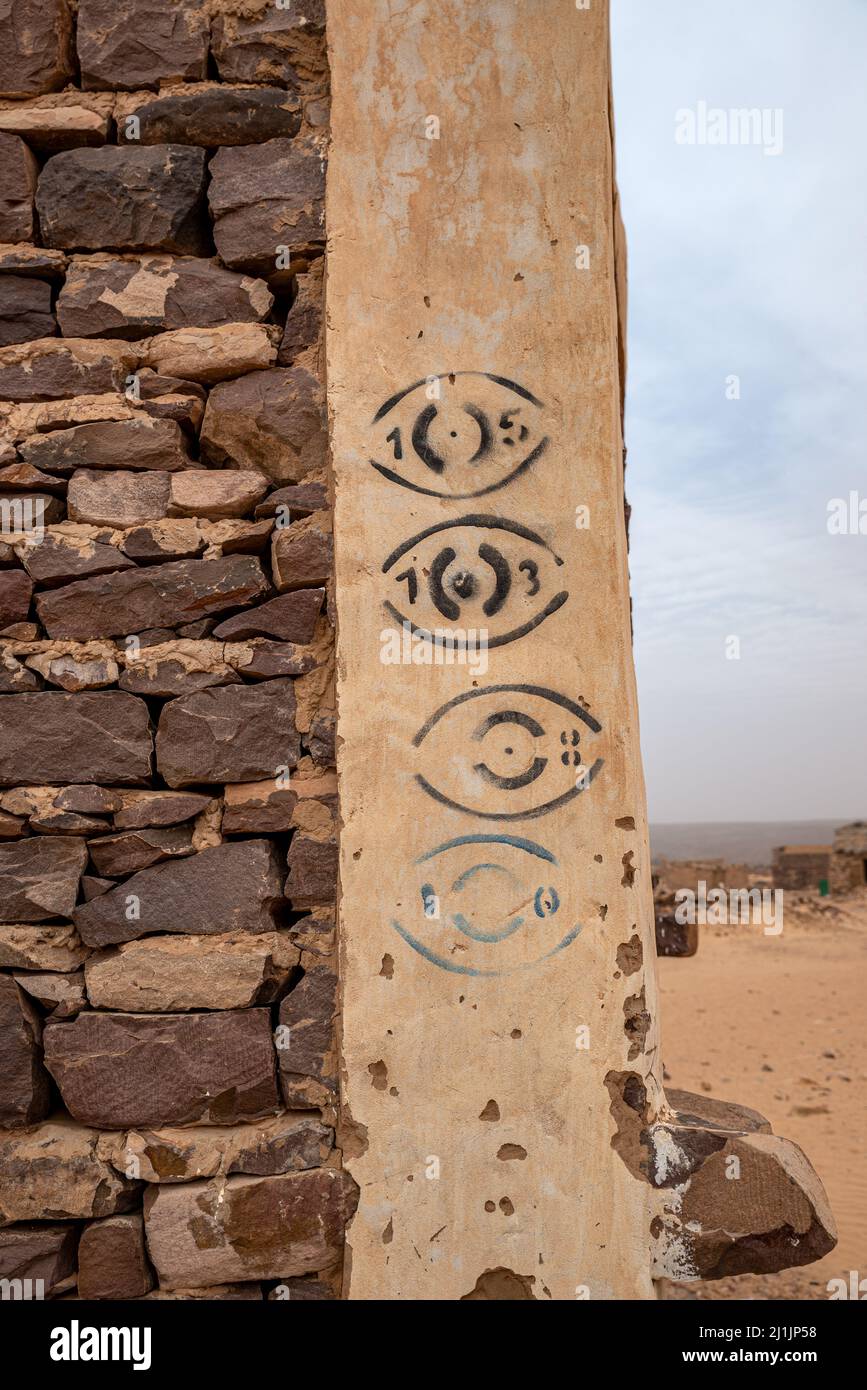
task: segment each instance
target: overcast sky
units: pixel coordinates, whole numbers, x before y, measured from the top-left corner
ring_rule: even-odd
[[[657,821],[867,818],[867,535],[829,535],[827,503],[854,490],[867,500],[867,248],[865,202],[867,183],[867,2],[853,0],[611,0],[618,175],[629,250],[627,493],[633,508],[631,563],[643,752],[651,818]],[[683,145],[675,140],[676,112],[709,108],[782,110],[782,151],[769,155],[758,145]],[[727,378],[738,376],[740,399],[727,399]],[[727,657],[731,636],[740,639],[740,660]],[[767,125],[769,148],[779,143],[779,125]]]

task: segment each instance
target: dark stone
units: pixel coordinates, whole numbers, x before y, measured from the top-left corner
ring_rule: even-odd
[[[0,1278],[9,1279],[31,1280],[33,1289],[40,1289],[42,1297],[49,1297],[54,1289],[75,1272],[78,1229],[70,1223],[33,1222],[20,1224],[0,1230]]]
[[[326,584],[332,572],[333,560],[333,547],[331,531],[322,524],[322,514],[317,514],[289,526],[279,527],[275,532],[272,544],[272,567],[274,587],[281,593]]]
[[[67,508],[69,520],[119,529],[166,517],[170,496],[170,477],[168,473],[152,470],[139,474],[126,470],[113,471],[77,469],[70,478],[67,495]]]
[[[69,693],[47,691],[10,696],[4,700],[2,710],[4,735],[0,745],[0,786],[93,782],[134,787],[149,779],[151,767],[152,742],[147,705],[127,693],[112,691]]]
[[[100,1299],[123,1300],[143,1297],[154,1285],[154,1277],[145,1250],[143,1219],[141,1213],[130,1213],[106,1218],[86,1225],[79,1241],[77,1290],[80,1300]]]
[[[314,512],[326,509],[328,505],[327,489],[323,483],[311,482],[290,485],[273,491],[256,507],[255,514],[256,518],[278,516],[284,525]]]
[[[281,595],[244,613],[238,614],[220,623],[214,630],[214,637],[219,640],[236,641],[259,637],[273,638],[283,642],[305,644],[312,641],[318,616],[321,610],[325,594],[324,588],[313,588]]]
[[[59,401],[82,395],[116,394],[121,391],[136,359],[127,345],[108,341],[92,342],[47,337],[25,344],[14,344],[0,349],[0,399],[12,401]]]
[[[58,153],[47,161],[40,175],[36,197],[43,239],[47,245],[67,249],[102,249],[157,250],[196,255],[206,249],[201,213],[207,171],[205,151],[196,147],[172,144],[163,146],[106,146],[94,149],[77,149]]]
[[[119,421],[102,421],[49,432],[27,438],[18,446],[21,457],[32,465],[49,473],[70,474],[78,469],[99,470],[154,470],[170,472],[194,468],[195,464],[189,455],[181,428],[173,421],[142,417]]]
[[[62,334],[83,339],[100,335],[135,340],[161,331],[190,327],[214,327],[231,323],[258,322],[267,318],[274,300],[265,283],[227,270],[211,259],[154,255],[133,259],[74,257],[57,302],[57,315]],[[143,373],[141,379],[142,397],[177,391],[181,386],[203,392],[202,388],[173,378],[158,377],[151,380]]]
[[[304,956],[304,976],[282,1001],[279,1010],[279,1026],[276,1035],[281,1088],[287,1107],[326,1104],[336,1091],[337,1085],[334,1021],[337,1011],[337,975],[331,962],[324,958]]]
[[[249,16],[220,12],[215,15],[212,31],[212,51],[222,82],[276,82],[290,89],[324,93],[327,89],[327,60],[324,47],[325,17],[325,0],[291,0],[290,4],[281,7],[263,6],[259,14]]]
[[[5,628],[13,624],[27,621],[29,614],[30,604],[33,588],[33,580],[22,570],[5,570],[0,573],[0,628]]]
[[[278,484],[300,481],[325,470],[328,459],[328,439],[325,420],[325,400],[322,386],[312,374],[299,367],[288,369],[275,368],[251,372],[235,380],[216,384],[210,393],[202,424],[201,441],[203,456],[220,465],[236,463],[240,467],[257,469]]]
[[[298,355],[319,342],[322,328],[323,304],[323,280],[324,256],[312,263],[307,273],[298,276],[296,296],[288,312],[277,360],[279,366],[289,366]]]
[[[261,932],[274,930],[274,910],[281,900],[281,883],[273,846],[267,840],[244,840],[207,849],[189,858],[170,861],[138,872],[111,891],[78,908],[73,916],[82,939],[88,946],[99,947],[132,940],[156,932],[208,935],[233,931]]]
[[[36,605],[40,620],[51,638],[69,638],[80,640],[137,633],[148,628],[178,624],[246,605],[266,595],[270,586],[257,559],[240,555],[211,560],[185,560],[86,579],[37,597]]]
[[[137,0],[134,5],[117,5],[114,0],[80,0],[78,9],[77,42],[82,84],[85,89],[110,89],[132,90],[185,80],[203,80],[206,74],[209,36],[208,7],[199,0]]]
[[[308,652],[301,651],[291,643],[284,643],[255,638],[245,644],[245,650],[250,653],[250,659],[243,665],[237,657],[232,656],[232,661],[240,675],[247,679],[264,680],[302,675],[315,668],[315,658]]]
[[[307,265],[307,258],[321,253],[324,236],[324,196],[325,178],[322,153],[315,146],[284,139],[273,139],[258,145],[221,148],[211,161],[208,195],[214,226],[214,240],[221,258],[228,267],[266,276],[277,270],[281,246],[291,253],[287,269]]]
[[[290,844],[287,859],[289,875],[285,885],[286,896],[291,900],[294,909],[335,902],[338,870],[338,847],[335,839],[318,840],[297,831]]]
[[[61,534],[48,531],[41,542],[22,549],[22,561],[30,577],[44,588],[54,588],[78,579],[135,568],[133,561],[129,559],[115,546],[94,541],[73,543]]]
[[[168,91],[144,102],[130,100],[124,103],[118,119],[119,139],[124,137],[128,115],[135,114],[139,121],[139,140],[144,145],[174,141],[212,148],[260,143],[278,137],[291,138],[297,134],[301,123],[299,102],[282,88],[256,87],[241,88],[219,85],[189,86],[182,91]]]
[[[140,1125],[235,1124],[269,1115],[279,1108],[274,1073],[274,1057],[269,1013],[266,1008],[193,1014],[147,1015],[85,1012],[69,1023],[48,1023],[44,1029],[45,1062],[71,1115],[81,1123],[114,1130]]]
[[[323,1168],[269,1177],[231,1177],[220,1183],[188,1183],[152,1185],[145,1198],[145,1218],[149,1252],[158,1272],[161,1288],[204,1287],[237,1279],[244,1281],[275,1279],[326,1271],[338,1263],[343,1251],[345,1228],[357,1205],[358,1188],[347,1173],[335,1168]]]
[[[296,766],[300,752],[300,737],[294,726],[295,698],[292,680],[275,680],[253,685],[220,686],[169,702],[161,713],[157,734],[157,759],[159,771],[168,786],[175,788],[204,783],[245,782],[280,776],[280,769]]]
[[[316,766],[331,768],[336,767],[336,719],[332,716],[320,716],[314,720],[305,741],[308,749]]]
[[[114,815],[114,824],[119,829],[137,829],[170,826],[189,820],[198,815],[210,805],[212,798],[204,794],[155,791],[134,794],[125,799],[124,804]]]
[[[18,841],[0,845],[0,921],[14,923],[37,923],[60,917],[71,917],[75,907],[80,877],[86,867],[87,853],[84,839],[59,836],[34,836]],[[10,697],[10,703],[14,700],[35,697]]]
[[[99,875],[111,877],[117,877],[135,872],[167,859],[186,857],[193,854],[192,831],[191,827],[172,827],[127,831],[87,842],[91,860]]]
[[[36,1123],[47,1115],[50,1105],[50,1082],[41,1062],[41,1023],[33,1004],[10,976],[0,974],[0,1053],[4,1062],[0,1074],[0,1127],[15,1127]]]
[[[25,143],[18,136],[0,132],[0,242],[30,242],[34,235],[34,196],[37,184],[38,166],[33,155]]]
[[[72,22],[70,8],[66,0],[0,0],[0,98],[22,98],[54,91],[62,87],[71,77],[74,70],[72,58]]]
[[[51,306],[51,288],[47,282],[30,277],[10,275],[0,276],[0,347],[13,343],[21,343],[54,334],[57,329]]]

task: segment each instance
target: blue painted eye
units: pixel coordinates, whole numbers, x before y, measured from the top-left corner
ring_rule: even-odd
[[[411,922],[392,919],[392,926],[408,945],[428,962],[450,972],[474,976],[500,976],[522,971],[550,959],[571,944],[581,932],[581,924],[562,922],[552,930],[546,920],[556,915],[562,903],[557,888],[538,884],[537,874],[544,872],[546,878],[557,878],[560,869],[554,854],[536,842],[512,835],[476,833],[461,836],[440,844],[420,856],[411,871],[419,876],[422,913]]]
[[[554,915],[559,910],[560,900],[555,888],[551,887],[539,887],[534,897],[534,910],[537,916],[541,918]]]
[[[378,410],[373,421],[374,445],[370,463],[385,479],[425,495],[455,498],[479,497],[500,489],[531,467],[545,453],[549,441],[544,429],[542,404],[529,390],[506,378],[483,372],[455,372],[424,378],[391,397]]]

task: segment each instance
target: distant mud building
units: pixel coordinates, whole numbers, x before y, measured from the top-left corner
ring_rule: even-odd
[[[832,850],[831,845],[785,845],[773,849],[773,887],[789,890],[816,890],[824,882],[828,885]]]
[[[829,883],[831,893],[844,893],[867,888],[867,822],[857,821],[836,829],[830,860]]]

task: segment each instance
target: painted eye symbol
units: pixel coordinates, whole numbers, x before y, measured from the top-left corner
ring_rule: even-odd
[[[456,372],[422,379],[393,396],[381,406],[374,417],[375,443],[371,465],[387,479],[425,495],[458,498],[479,497],[501,488],[532,466],[549,445],[541,420],[542,403],[529,391],[509,379],[483,372]]]
[[[582,927],[564,921],[558,889],[549,881],[559,877],[558,861],[548,850],[533,841],[506,834],[470,834],[450,840],[421,855],[412,869],[420,878],[418,911],[409,919],[392,921],[392,925],[406,943],[432,964],[451,972],[476,976],[501,976],[536,965],[556,954],[576,939]]]
[[[557,586],[557,570],[564,564],[541,537],[527,527],[493,516],[479,514],[433,525],[405,542],[387,557],[381,571],[393,579],[395,598],[384,601],[386,610],[398,625],[409,624],[415,634],[428,637],[441,620],[487,633],[487,647],[501,646],[530,632],[568,600],[568,591]],[[532,602],[541,593],[540,603]]]
[[[449,808],[487,819],[508,821],[539,817],[564,804],[588,788],[603,767],[604,759],[584,750],[584,745],[602,732],[600,723],[581,706],[554,690],[524,684],[494,686],[461,694],[435,712],[412,740],[422,767],[415,775],[417,783],[430,797]]]

